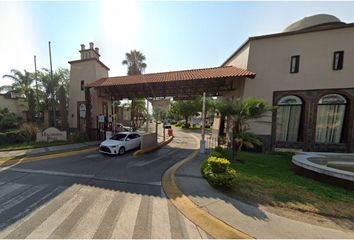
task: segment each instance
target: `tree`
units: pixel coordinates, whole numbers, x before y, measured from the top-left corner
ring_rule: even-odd
[[[231,134],[230,138],[232,149],[232,160],[234,160],[235,154],[243,147],[241,146],[253,147],[256,145],[261,145],[262,143],[253,133],[249,132],[249,126],[247,122],[252,119],[256,119],[264,116],[264,114],[274,109],[271,106],[263,100],[252,98],[243,101],[239,99],[234,101],[226,100],[218,100],[215,105],[217,111],[223,116],[227,117],[227,129],[231,129]],[[230,127],[230,121],[232,121],[232,127]]]
[[[123,66],[124,65],[127,65],[128,69],[127,75],[138,75],[142,74],[147,66],[147,65],[145,62],[146,58],[145,57],[141,52],[136,50],[133,50],[128,53],[126,53],[126,59],[122,61]]]
[[[13,81],[12,85],[5,85],[0,87],[0,91],[13,91],[17,93],[25,95],[26,99],[29,95],[29,93],[31,89],[31,86],[33,82],[33,78],[32,73],[28,72],[24,69],[24,73],[20,72],[19,70],[13,69],[11,71],[12,74],[3,75],[3,78],[7,78],[12,80]]]
[[[59,108],[61,119],[61,129],[63,130],[67,130],[68,126],[67,121],[67,108],[66,93],[65,88],[64,86],[60,86],[59,91]]]
[[[185,125],[186,127],[190,126],[188,124],[189,117],[190,117],[199,113],[197,112],[200,112],[202,108],[201,104],[200,99],[197,99],[193,100],[181,100],[172,102],[171,109],[171,113],[182,116],[185,120]]]
[[[127,74],[130,75],[138,75],[142,74],[147,66],[147,64],[145,62],[146,58],[145,57],[141,52],[136,50],[133,50],[128,53],[126,53],[126,59],[122,61],[122,64],[127,66],[128,68]],[[134,121],[135,117],[134,116],[135,112],[134,111],[134,106],[131,110],[132,127],[135,131],[135,125]],[[132,102],[133,107],[135,99],[133,97]]]
[[[20,124],[20,119],[15,113],[9,112],[10,111],[6,108],[1,108],[0,106],[0,131],[2,131],[10,129],[18,128]]]
[[[29,107],[28,110],[28,118],[29,122],[34,122],[35,120],[36,110],[35,112],[36,108],[36,101],[34,91],[32,89],[29,91],[28,102]]]

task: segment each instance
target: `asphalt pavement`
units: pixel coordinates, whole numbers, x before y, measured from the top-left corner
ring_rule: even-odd
[[[209,238],[207,234],[187,219],[166,199],[161,186],[161,177],[164,171],[176,162],[189,155],[194,150],[189,148],[190,142],[195,141],[186,134],[179,133],[172,143],[156,152],[137,157],[132,156],[132,151],[125,155],[112,157],[95,152],[24,163],[13,166],[1,168],[0,173],[0,238]]]

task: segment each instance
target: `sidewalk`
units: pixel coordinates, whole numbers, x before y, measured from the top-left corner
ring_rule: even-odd
[[[212,187],[203,179],[200,173],[200,164],[206,155],[198,154],[195,158],[182,166],[176,173],[176,182],[178,186],[185,195],[195,203],[198,207],[233,227],[246,233],[256,238],[354,238],[354,232],[343,232],[338,230],[322,227],[301,222],[290,219],[267,212],[256,207],[234,199],[223,194]]]
[[[72,150],[81,148],[85,147],[96,146],[101,142],[97,141],[89,141],[91,142],[87,142],[72,144],[57,146],[46,147],[40,148],[29,149],[10,151],[4,151],[0,152],[0,158],[6,158],[10,157],[11,158],[15,157],[24,156],[22,155],[30,156],[42,153],[55,152],[59,151]]]

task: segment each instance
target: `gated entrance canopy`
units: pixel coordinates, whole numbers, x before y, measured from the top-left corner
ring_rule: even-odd
[[[246,78],[255,78],[255,73],[235,67],[229,66],[221,67],[189,70],[157,73],[138,75],[102,78],[86,86],[86,88],[95,88],[98,92],[98,97],[113,97],[114,99],[135,98],[175,97],[173,99],[187,99],[202,95],[204,91],[209,96],[219,96],[223,94],[223,92],[235,90],[238,85],[238,80]]]

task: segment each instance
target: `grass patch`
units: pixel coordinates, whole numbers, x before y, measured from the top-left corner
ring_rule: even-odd
[[[25,143],[9,144],[2,144],[0,147],[0,151],[8,151],[21,150],[37,148],[45,147],[58,146],[71,144],[75,143],[79,143],[80,142],[62,141],[54,141],[52,142],[29,142]]]
[[[260,154],[241,152],[237,154],[238,159],[244,162],[244,164],[230,164],[237,171],[238,177],[237,183],[231,194],[239,198],[262,204],[281,207],[310,212],[326,216],[341,217],[354,219],[354,192],[343,188],[334,186],[301,176],[295,174],[291,168],[291,153],[276,153]]]

